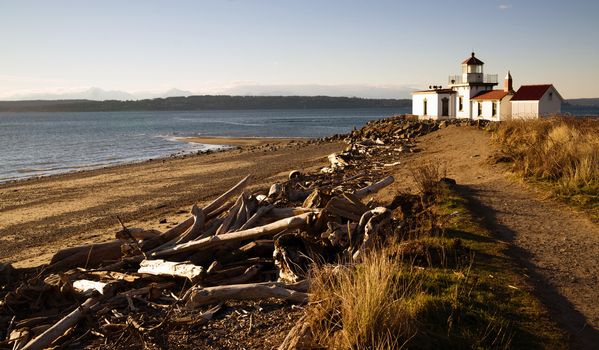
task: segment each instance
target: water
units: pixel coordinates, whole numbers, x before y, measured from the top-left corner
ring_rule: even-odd
[[[43,175],[48,175],[167,156],[173,154],[188,153],[218,148],[219,146],[189,143],[177,138],[191,136],[274,137],[320,137],[349,132],[354,126],[359,127],[370,120],[408,112],[410,108],[375,108],[369,109],[274,110],[154,112],[114,112],[0,113],[0,182]]]

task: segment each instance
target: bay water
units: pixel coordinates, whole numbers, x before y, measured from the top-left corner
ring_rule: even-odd
[[[314,138],[350,132],[353,127],[360,127],[370,120],[410,112],[409,108],[372,108],[368,109],[313,109],[291,110],[263,110],[124,112],[44,112],[0,113],[0,182],[88,169],[149,159],[221,148],[217,146],[185,142],[179,138],[200,136],[247,137],[291,137]]]

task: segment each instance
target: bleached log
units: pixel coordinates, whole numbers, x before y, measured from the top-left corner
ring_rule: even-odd
[[[12,350],[19,350],[23,348],[29,341],[31,337],[31,331],[27,328],[18,328],[20,329],[12,330],[10,333],[8,339],[7,339],[9,343],[14,342]]]
[[[271,208],[266,216],[269,218],[278,219],[288,218],[294,216],[301,214],[308,213],[313,213],[315,214],[321,211],[319,209],[311,208],[296,207],[294,208]]]
[[[331,168],[334,169],[342,169],[349,165],[346,161],[337,154],[333,153],[328,156],[328,159],[331,164]]]
[[[236,231],[247,221],[248,217],[249,205],[249,198],[243,192],[241,199],[241,203],[239,209],[236,214],[234,219],[231,224],[227,232]]]
[[[47,330],[30,341],[22,350],[40,350],[46,348],[51,345],[53,341],[57,339],[65,333],[68,329],[72,327],[93,307],[99,303],[95,298],[89,298],[76,309],[64,317]]]
[[[269,206],[265,206],[258,208],[258,209],[239,229],[238,231],[245,230],[253,227],[256,223],[263,215],[267,213],[272,209],[275,207],[272,205],[267,205]]]
[[[187,278],[193,282],[204,277],[206,273],[203,267],[187,263],[166,261],[164,260],[159,259],[155,260],[143,260],[140,264],[140,268],[138,269],[138,273],[143,274],[147,274],[159,276],[182,277]]]
[[[226,285],[247,283],[256,277],[260,271],[262,267],[261,265],[253,265],[249,267],[244,269],[243,268],[241,273],[234,276],[224,276],[227,270],[224,270],[213,275],[206,279],[205,282],[209,284],[217,285],[221,285],[226,284]]]
[[[281,284],[273,283],[254,283],[252,284],[243,284],[227,285],[203,288],[193,287],[187,298],[186,307],[193,308],[204,305],[212,304],[228,300],[249,300],[264,299],[274,297],[300,303],[304,303],[308,301],[309,294],[284,288]]]
[[[374,239],[384,225],[389,222],[391,215],[391,211],[384,207],[377,207],[365,213],[360,220],[358,227],[354,235],[353,233],[351,239],[353,247],[349,249],[354,251],[352,257],[354,261],[358,261],[364,254],[364,253],[373,248],[374,243]]]
[[[205,224],[206,217],[204,211],[198,207],[194,204],[192,207],[191,212],[193,216],[194,221],[191,227],[175,241],[175,245],[176,244],[184,243],[188,241],[196,238],[200,235]]]
[[[75,280],[72,284],[73,289],[78,293],[82,295],[88,296],[88,297],[95,293],[98,293],[102,295],[112,295],[114,291],[114,286],[108,283],[90,280],[82,279],[80,280]]]
[[[58,251],[52,258],[48,270],[65,269],[76,267],[91,267],[96,266],[103,262],[120,259],[122,255],[121,248],[121,240],[111,240],[113,241],[85,245],[63,249]]]
[[[267,197],[273,199],[275,199],[279,197],[283,192],[283,188],[281,184],[279,183],[274,183],[270,188]]]
[[[231,208],[224,219],[223,222],[216,232],[216,235],[219,235],[228,232],[231,225],[241,207],[243,199],[243,192],[238,198],[234,205]]]
[[[273,235],[286,229],[295,229],[307,225],[312,218],[313,214],[311,212],[276,221],[270,224],[242,231],[227,233],[220,235],[216,235],[202,239],[181,244],[174,247],[152,253],[152,256],[158,258],[172,255],[177,253],[206,250],[215,246],[224,246],[228,244],[238,242],[249,239],[254,239],[268,235]]]
[[[388,186],[394,182],[394,180],[393,176],[389,176],[379,181],[361,189],[357,190],[353,195],[359,198],[362,198],[370,194],[378,191],[383,188]]]
[[[306,317],[304,314],[296,324],[289,332],[283,341],[278,348],[278,350],[294,350],[302,347],[300,345],[309,330],[310,323],[306,321]]]
[[[368,210],[368,209],[364,204],[360,203],[356,203],[352,202],[346,198],[342,197],[333,197],[329,201],[325,207],[325,209],[328,213],[345,218],[347,218],[353,221],[357,221],[361,218],[362,214]]]
[[[249,181],[250,174],[243,179],[226,192],[214,200],[204,208],[204,211],[209,217],[211,213],[219,208],[228,201],[228,199],[232,197],[243,190]]]

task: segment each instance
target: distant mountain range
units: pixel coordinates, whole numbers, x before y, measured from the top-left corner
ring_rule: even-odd
[[[411,99],[371,99],[352,97],[306,96],[253,96],[203,95],[201,96],[173,97],[123,101],[119,100],[110,100],[98,101],[87,99],[43,100],[11,101],[0,101],[0,112],[23,112],[27,111],[44,112],[128,111],[167,111],[245,109],[306,109],[329,108],[371,108],[394,107],[399,108],[411,106]]]

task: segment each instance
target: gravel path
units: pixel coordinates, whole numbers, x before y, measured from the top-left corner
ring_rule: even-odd
[[[447,166],[447,176],[456,179],[461,191],[470,201],[476,214],[484,219],[489,229],[501,240],[511,243],[511,254],[527,271],[527,277],[534,289],[535,293],[546,306],[555,320],[569,334],[572,348],[599,349],[599,228],[584,216],[561,204],[545,198],[535,190],[510,178],[501,166],[488,165],[488,158],[495,150],[489,139],[489,134],[473,128],[449,127],[419,139],[422,151],[407,160],[407,164],[430,161],[438,161]],[[408,173],[396,175],[407,180],[397,185],[410,187]]]

